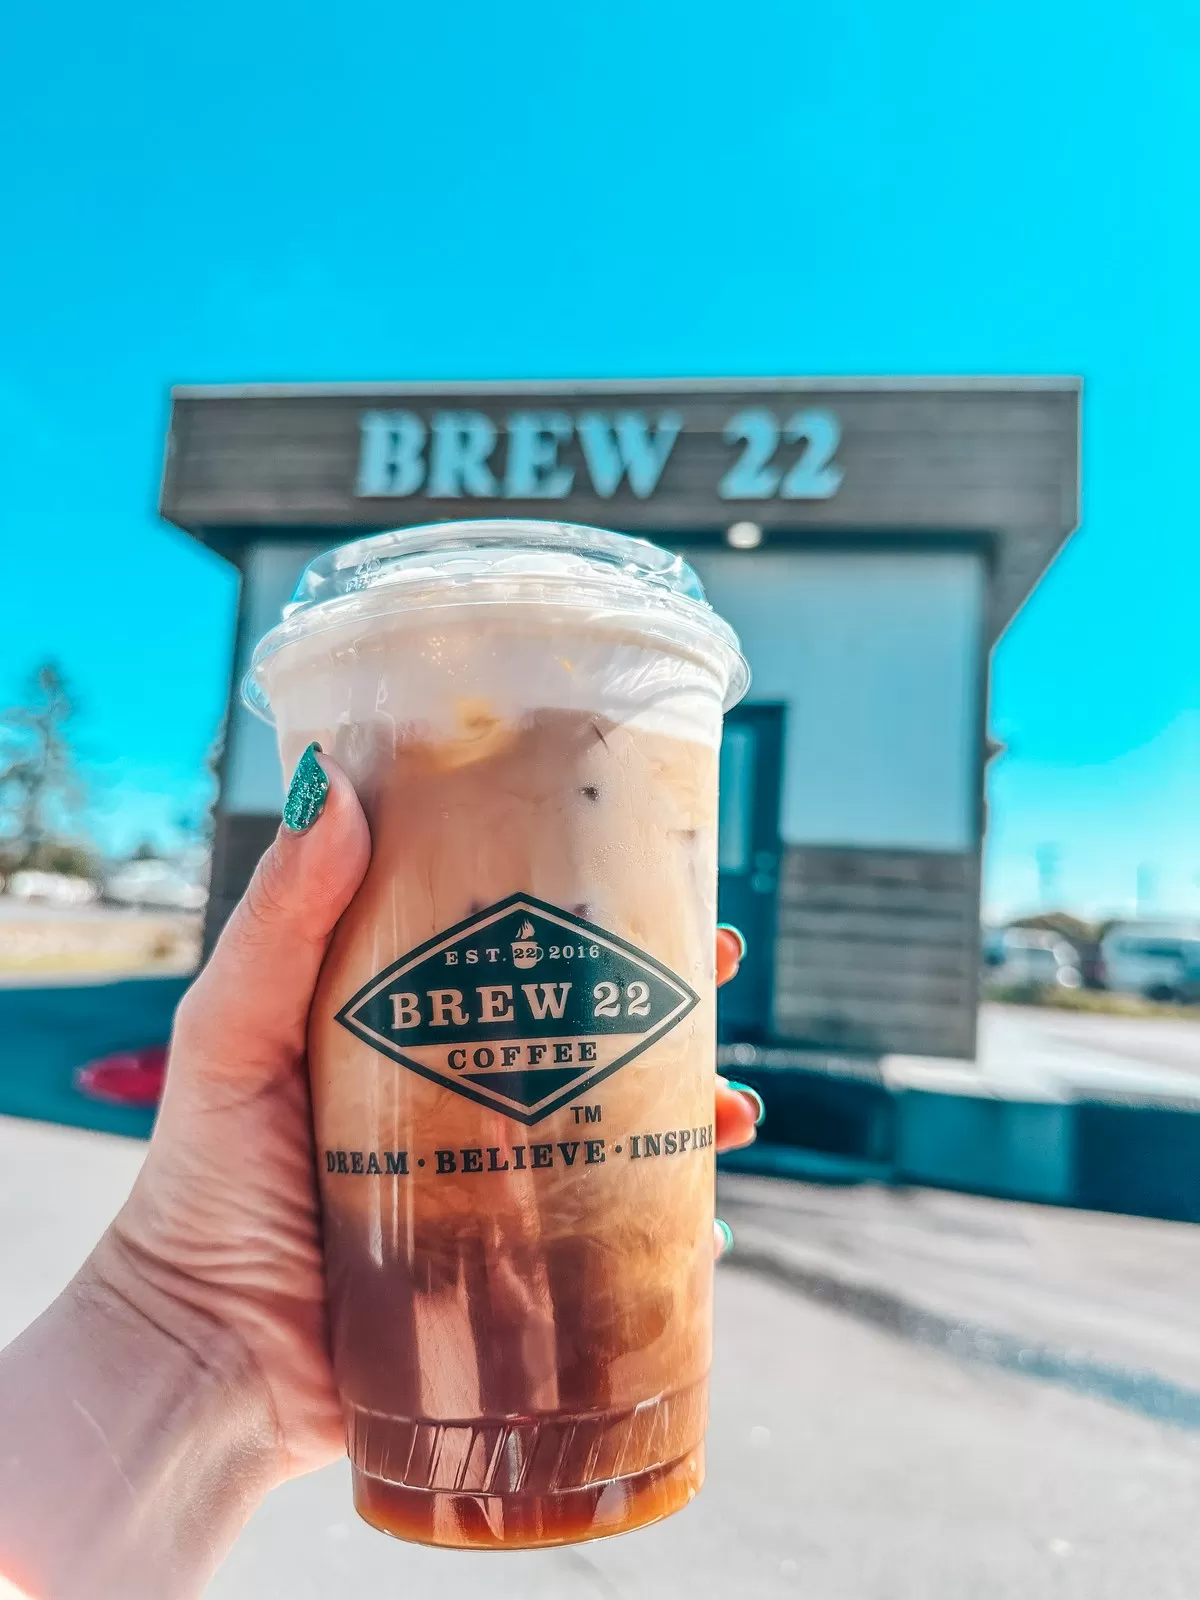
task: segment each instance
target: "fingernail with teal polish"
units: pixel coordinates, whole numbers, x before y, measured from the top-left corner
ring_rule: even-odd
[[[282,814],[283,823],[290,832],[301,833],[311,827],[319,817],[324,807],[329,787],[328,777],[316,758],[322,747],[315,740],[305,750],[296,767],[289,786]]]
[[[715,1218],[715,1227],[721,1238],[722,1242],[719,1254],[723,1256],[733,1248],[734,1238],[730,1226],[723,1219]]]
[[[731,933],[737,940],[739,944],[739,961],[744,959],[748,949],[747,941],[741,930],[732,924],[724,923],[719,923],[718,928]]]
[[[731,1080],[727,1080],[729,1088],[741,1094],[750,1101],[755,1109],[755,1126],[762,1126],[766,1113],[765,1103],[759,1092],[751,1086],[742,1082]]]

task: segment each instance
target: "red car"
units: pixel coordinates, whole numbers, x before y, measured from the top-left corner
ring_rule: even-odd
[[[165,1077],[167,1053],[166,1046],[153,1046],[130,1051],[118,1052],[86,1064],[76,1070],[75,1085],[79,1092],[95,1100],[128,1107],[154,1108],[160,1100]]]

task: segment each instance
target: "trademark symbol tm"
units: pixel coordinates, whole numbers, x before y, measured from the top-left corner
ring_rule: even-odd
[[[601,1119],[601,1107],[597,1105],[576,1105],[569,1108],[573,1114],[575,1124],[585,1123],[590,1124],[599,1123]]]

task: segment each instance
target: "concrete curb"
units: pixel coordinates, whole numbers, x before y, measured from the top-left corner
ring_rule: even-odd
[[[1200,1116],[1195,1109],[1159,1099],[1129,1097],[1029,1101],[901,1088],[798,1068],[738,1066],[739,1077],[763,1094],[768,1113],[755,1148],[720,1158],[726,1170],[769,1173],[826,1182],[876,1181],[950,1189],[1004,1198],[1192,1222],[1200,1221]]]

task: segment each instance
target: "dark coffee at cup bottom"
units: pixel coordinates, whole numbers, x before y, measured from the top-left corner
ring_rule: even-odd
[[[340,1362],[357,1507],[368,1520],[400,1537],[457,1547],[528,1546],[578,1541],[643,1525],[685,1505],[702,1483],[707,1376],[629,1404],[612,1380],[612,1371],[635,1341],[663,1338],[669,1317],[697,1310],[706,1297],[699,1281],[690,1286],[689,1305],[675,1306],[660,1295],[640,1330],[631,1315],[633,1296],[619,1306],[607,1253],[588,1239],[531,1238],[524,1248],[504,1246],[490,1229],[460,1238],[457,1249],[416,1252],[392,1272],[365,1270],[360,1228],[347,1238],[334,1213],[330,1216],[331,1293],[338,1304],[389,1318],[387,1350],[370,1351],[359,1338],[350,1341],[363,1368],[356,1373],[347,1348]],[[438,1313],[446,1308],[447,1362],[469,1353],[477,1368],[475,1414],[461,1420],[420,1414],[420,1395],[430,1390],[410,1365],[380,1382],[386,1362],[407,1347],[427,1364],[438,1341]],[[607,1329],[592,1326],[592,1308],[618,1314]],[[462,1339],[464,1320],[472,1343],[468,1353],[451,1342]],[[352,1403],[354,1394],[370,1395],[372,1405]],[[449,1385],[448,1370],[436,1382]]]

